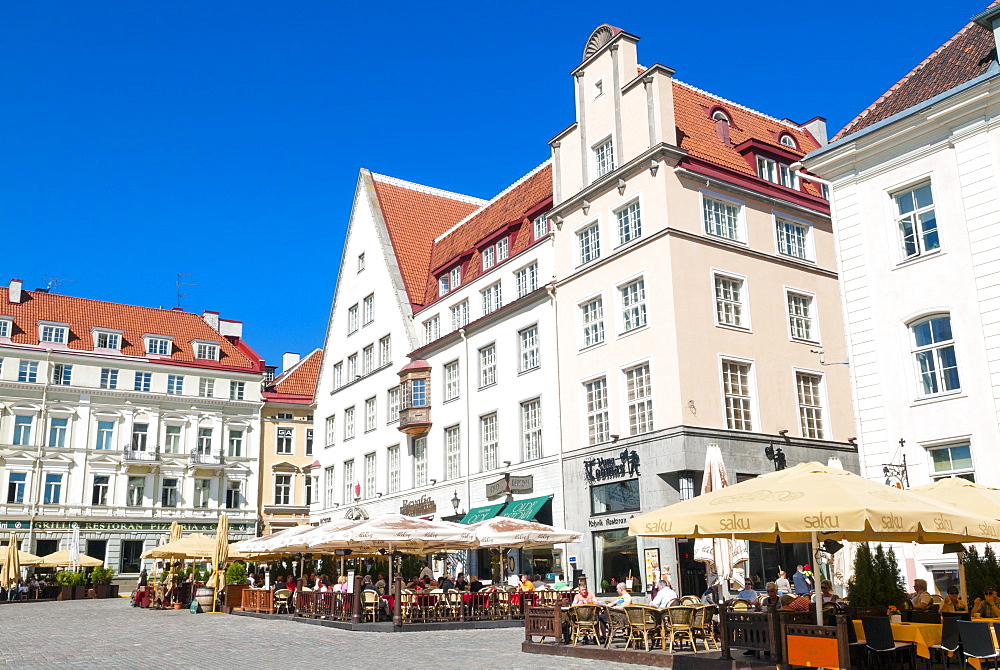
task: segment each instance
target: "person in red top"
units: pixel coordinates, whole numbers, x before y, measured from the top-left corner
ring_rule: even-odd
[[[585,585],[581,585],[578,592],[574,598],[573,605],[590,604],[597,604],[594,595],[590,593]]]

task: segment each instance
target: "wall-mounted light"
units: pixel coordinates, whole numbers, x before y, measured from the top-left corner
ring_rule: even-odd
[[[590,209],[591,205],[588,200],[583,200],[582,203],[582,210],[584,214],[585,215],[589,214]]]
[[[659,168],[659,163],[655,159],[650,161],[650,167],[649,167],[651,175],[655,177],[657,172]]]
[[[431,479],[429,480],[431,485],[436,485],[437,481],[436,479]]]
[[[787,433],[790,431],[787,429],[783,429],[778,431],[778,434],[783,437],[783,438],[787,436]]]
[[[617,188],[620,195],[623,195],[627,187],[625,180],[620,178],[618,181],[618,185]]]
[[[612,443],[616,443],[619,440],[620,436],[619,434],[610,434],[610,436]]]
[[[376,495],[377,498],[379,498],[383,497],[383,493],[379,492],[377,492]]]
[[[458,512],[461,501],[457,494],[457,490],[456,490],[451,500],[454,510],[455,514],[458,514]]]
[[[510,466],[512,462],[508,460],[504,460],[503,463],[505,467],[509,467]]]

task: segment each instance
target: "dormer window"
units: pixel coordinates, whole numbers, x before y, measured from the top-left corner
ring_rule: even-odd
[[[122,335],[120,331],[100,330],[94,330],[94,346],[98,349],[102,349],[121,350],[121,339]]]
[[[196,359],[217,361],[219,358],[219,343],[211,342],[206,342],[194,341],[195,357]]]
[[[791,135],[787,134],[783,134],[780,138],[780,143],[784,146],[794,149],[798,148],[796,143],[794,139]]]
[[[172,338],[164,336],[154,335],[145,335],[146,354],[168,356],[172,353]]]
[[[780,184],[789,188],[798,189],[799,183],[797,174],[791,170],[790,166],[762,156],[757,156],[758,177],[771,182]]]
[[[493,245],[482,250],[482,268],[484,271],[505,260],[509,254],[509,245],[508,238],[504,237]]]
[[[714,121],[722,121],[729,125],[731,124],[730,120],[726,113],[721,110],[717,110],[711,114],[711,119]]]
[[[503,261],[509,256],[509,243],[508,238],[504,237],[496,243],[496,260],[498,264]]]
[[[450,288],[450,284],[448,275],[442,275],[439,279],[439,297],[445,295],[449,292]]]
[[[0,317],[0,337],[10,338],[12,333],[13,327],[13,318],[8,318]]]
[[[457,289],[461,284],[461,266],[457,266],[452,268],[449,274],[449,277],[451,286],[451,290]]]
[[[44,343],[65,344],[68,338],[69,325],[57,323],[39,321],[39,340]]]
[[[490,246],[483,250],[482,255],[482,267],[484,271],[489,269],[495,265],[494,247]]]

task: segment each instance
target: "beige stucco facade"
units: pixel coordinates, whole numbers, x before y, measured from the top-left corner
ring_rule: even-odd
[[[315,501],[318,490],[316,475],[311,467],[315,459],[312,448],[313,436],[313,408],[308,405],[274,402],[266,402],[262,410],[262,432],[260,461],[259,514],[262,520],[262,535],[309,521],[310,502]],[[306,490],[311,485],[311,492]]]

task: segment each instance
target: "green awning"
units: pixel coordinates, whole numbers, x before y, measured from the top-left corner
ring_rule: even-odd
[[[531,521],[542,507],[552,496],[549,495],[541,497],[511,502],[506,507],[498,516],[514,518],[527,521]]]
[[[504,508],[504,503],[484,506],[471,509],[459,523],[468,524],[480,522],[494,517]]]

